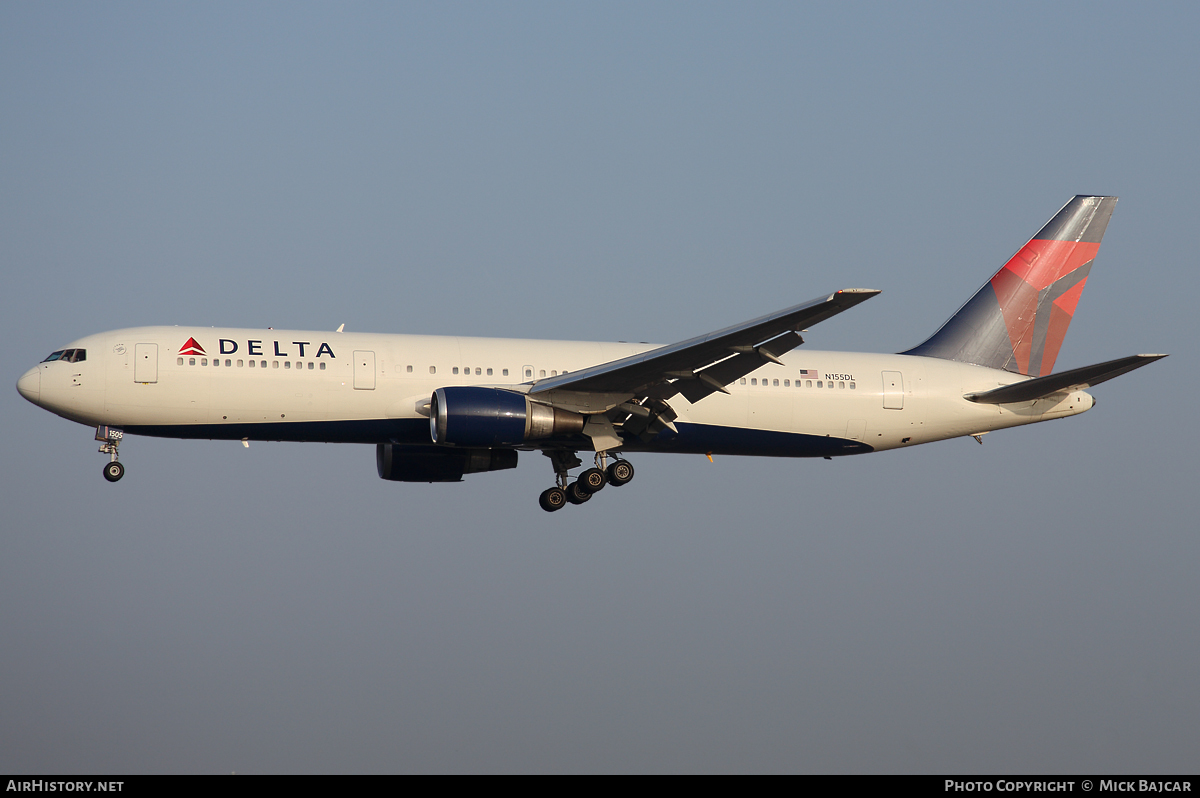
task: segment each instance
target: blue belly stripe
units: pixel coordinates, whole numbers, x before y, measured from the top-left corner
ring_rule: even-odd
[[[421,418],[293,422],[177,425],[135,425],[122,428],[128,434],[189,439],[349,443],[395,443],[427,446],[431,444],[428,420]],[[873,447],[860,441],[837,437],[788,432],[677,422],[678,434],[665,430],[648,443],[637,440],[628,440],[622,451],[636,451],[780,457],[831,457],[873,452]],[[577,447],[584,441],[576,440],[538,442],[541,448]]]

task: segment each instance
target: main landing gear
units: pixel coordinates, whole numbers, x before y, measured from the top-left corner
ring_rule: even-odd
[[[125,472],[124,466],[118,461],[118,448],[123,436],[123,430],[106,426],[97,426],[95,440],[102,442],[98,452],[110,454],[110,462],[105,465],[103,470],[104,478],[110,482],[117,482],[122,478]]]
[[[540,507],[548,512],[559,510],[568,503],[577,505],[584,504],[608,484],[618,487],[626,484],[633,479],[634,471],[632,464],[625,460],[615,458],[607,465],[608,457],[607,452],[598,452],[595,456],[595,467],[582,471],[575,481],[570,481],[568,470],[582,465],[582,461],[572,451],[556,450],[545,454],[552,459],[557,485],[542,492],[539,498]]]

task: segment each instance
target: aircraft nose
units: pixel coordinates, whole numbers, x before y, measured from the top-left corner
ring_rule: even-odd
[[[21,376],[17,383],[17,390],[25,399],[33,403],[37,404],[40,398],[40,368],[34,367]]]

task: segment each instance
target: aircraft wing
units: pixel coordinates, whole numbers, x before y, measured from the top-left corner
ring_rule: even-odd
[[[779,356],[804,342],[798,332],[854,306],[879,293],[872,289],[845,289],[783,310],[687,340],[571,373],[537,381],[529,391],[530,398],[541,398],[555,404],[571,404],[594,411],[603,408],[567,400],[568,396],[586,394],[609,397],[602,405],[611,407],[632,397],[664,400],[680,392],[693,403],[716,391],[727,392],[724,387],[768,362],[778,362]]]
[[[976,403],[1003,404],[1030,401],[1061,391],[1088,388],[1168,356],[1164,354],[1140,354],[1024,381],[981,393],[966,394],[964,398]]]

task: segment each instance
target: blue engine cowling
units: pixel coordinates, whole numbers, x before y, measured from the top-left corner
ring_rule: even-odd
[[[582,415],[530,401],[525,394],[503,389],[473,386],[453,386],[436,389],[431,399],[430,416],[431,437],[434,443],[445,445],[483,447],[517,446],[531,440],[566,434],[576,434],[582,431],[585,419]]]
[[[518,452],[512,449],[453,449],[434,446],[415,446],[391,444],[377,444],[377,470],[381,479],[392,481],[415,482],[460,482],[464,474],[508,469],[517,467]]]

